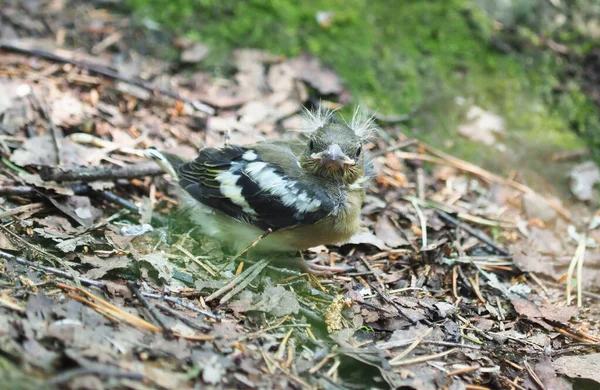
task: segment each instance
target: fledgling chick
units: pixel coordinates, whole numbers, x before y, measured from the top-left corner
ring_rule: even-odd
[[[303,115],[308,141],[266,141],[249,145],[202,149],[196,159],[190,162],[183,162],[178,157],[150,150],[148,154],[174,176],[183,190],[181,194],[182,204],[189,209],[192,222],[198,225],[203,234],[214,237],[236,252],[245,247],[270,228],[273,232],[258,243],[252,252],[276,252],[301,250],[320,245],[346,243],[359,228],[361,207],[365,197],[366,168],[367,164],[363,146],[375,125],[373,119],[357,109],[350,124],[339,120],[332,111],[321,109]]]

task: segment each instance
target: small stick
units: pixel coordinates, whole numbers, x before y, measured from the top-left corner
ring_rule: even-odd
[[[0,213],[0,219],[3,219],[9,217],[26,212],[35,213],[43,209],[45,204],[40,202],[38,203],[34,203],[17,207],[16,208],[8,209]],[[2,194],[0,188],[0,196]]]
[[[398,150],[403,149],[409,146],[411,146],[419,142],[415,139],[410,139],[405,141],[404,141],[391,146],[387,148],[371,154],[372,159],[373,158],[378,157]]]
[[[191,328],[201,331],[211,330],[209,326],[202,326],[197,324],[182,314],[176,311],[161,303],[157,303],[155,307],[166,312],[170,315],[178,319]]]
[[[419,204],[413,199],[411,203],[415,209],[420,222],[420,226],[422,235],[422,241],[421,250],[424,250],[427,246],[428,242],[427,235],[427,222],[424,214],[419,206]]]
[[[28,196],[36,192],[36,188],[33,186],[24,185],[22,186],[0,186],[0,196]]]
[[[452,271],[452,289],[453,295],[456,300],[458,300],[459,296],[458,295],[458,288],[457,284],[458,274],[457,269],[458,265],[454,265]]]
[[[392,359],[392,360],[388,363],[393,364],[399,361],[405,357],[421,343],[426,336],[430,334],[433,330],[433,326],[429,328],[418,337],[403,351]]]
[[[496,244],[484,233],[479,231],[449,215],[449,214],[443,211],[436,209],[437,214],[444,220],[452,224],[468,233],[486,244],[500,254],[504,256],[510,256],[510,254],[507,250],[500,247]]]
[[[25,259],[5,252],[0,249],[0,258],[11,261],[34,268],[63,277],[69,280],[76,280],[70,273],[52,267],[46,266],[31,262]],[[98,281],[82,277],[76,277],[82,284],[102,288],[106,288],[106,283],[102,281]]]
[[[538,376],[534,371],[527,361],[525,359],[523,363],[527,371],[537,385],[540,389],[541,390],[546,390],[546,388]]]
[[[577,266],[577,307],[580,308],[582,307],[582,292],[583,288],[582,284],[583,280],[583,265],[585,257],[586,249],[587,235],[584,233],[581,238],[581,244],[582,248]]]
[[[234,288],[220,300],[219,304],[221,305],[225,303],[234,296],[251,283],[258,275],[267,266],[268,262],[263,260],[264,261],[259,262],[257,267],[238,285]]]
[[[264,264],[266,267],[266,261],[263,260],[254,264],[241,274],[233,278],[230,282],[207,297],[205,299],[206,303],[212,300],[235,287],[239,282],[245,279],[247,275],[251,274],[260,266]]]
[[[199,111],[211,115],[215,115],[215,109],[201,101],[184,97],[173,91],[167,89],[159,88],[149,83],[142,80],[130,78],[122,75],[115,71],[98,65],[86,63],[82,61],[67,58],[47,51],[34,49],[29,49],[5,43],[0,43],[0,50],[8,51],[26,55],[35,56],[48,60],[57,62],[70,64],[97,74],[127,83],[136,86],[154,93],[158,93],[189,104]]]
[[[441,358],[455,352],[459,349],[455,348],[451,348],[453,349],[436,354],[424,356],[422,356],[415,358],[402,361],[395,362],[392,364],[393,366],[410,365],[424,362]]]
[[[221,272],[230,264],[234,262],[240,257],[248,251],[253,248],[263,239],[273,232],[274,231],[270,228],[269,228],[265,231],[258,237],[247,246],[238,253],[222,267],[220,268],[218,272]]]
[[[115,203],[121,206],[138,214],[140,214],[140,208],[132,202],[126,199],[122,198],[115,194],[109,191],[101,191],[97,193],[108,201]],[[167,219],[159,215],[152,213],[151,221],[159,225],[164,226],[168,224]]]
[[[447,378],[448,377],[465,374],[465,373],[469,373],[477,370],[481,368],[480,367],[479,365],[476,365],[472,366],[461,369],[456,370],[446,374]]]
[[[124,378],[132,380],[142,381],[146,380],[145,376],[139,373],[122,371],[118,371],[111,368],[76,368],[78,369],[69,370],[58,375],[49,380],[48,384],[55,386],[68,382],[77,377],[83,376],[94,375],[115,378]]]
[[[55,150],[56,154],[56,165],[61,167],[62,163],[62,147],[60,139],[63,138],[61,131],[59,131],[54,122],[50,114],[47,106],[45,101],[42,102],[36,95],[35,93],[31,93],[31,99],[35,105],[37,105],[39,109],[42,113],[44,117],[48,120],[50,127]]]
[[[45,181],[66,182],[73,181],[88,182],[101,180],[131,179],[146,176],[155,176],[164,174],[164,170],[159,165],[152,161],[134,164],[123,167],[116,167],[104,166],[92,167],[60,168],[43,167],[39,172],[41,179]]]
[[[569,265],[567,272],[567,277],[566,281],[567,285],[567,305],[570,305],[571,301],[572,281],[573,273],[577,265],[577,283],[578,307],[579,307],[581,296],[581,290],[579,284],[579,274],[580,270],[578,265],[583,262],[582,256],[586,255],[585,254],[586,240],[585,235],[581,235],[577,248],[573,257]]]
[[[153,319],[156,324],[161,328],[166,339],[173,339],[173,331],[167,327],[145,298],[140,292],[135,283],[136,282],[128,281],[127,286],[130,290],[138,299],[149,313]]]
[[[163,299],[163,300],[180,306],[189,310],[191,310],[213,319],[219,319],[218,316],[210,312],[200,309],[195,306],[184,301],[180,298],[172,297],[167,295],[163,295],[156,293],[141,292],[143,293],[141,294],[148,298],[159,299]]]
[[[389,303],[395,307],[399,314],[409,321],[412,325],[416,325],[418,322],[406,314],[402,308],[395,302],[391,299],[390,299],[385,295],[383,293],[380,289],[375,286],[373,286],[369,284],[385,302]]]

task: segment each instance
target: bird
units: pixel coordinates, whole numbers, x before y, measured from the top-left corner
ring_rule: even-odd
[[[236,253],[254,242],[253,253],[301,251],[315,246],[346,243],[360,228],[360,213],[366,194],[365,187],[368,180],[369,163],[364,147],[375,127],[374,117],[357,108],[350,123],[339,118],[337,111],[319,107],[311,110],[305,109],[301,117],[303,125],[299,130],[304,139],[263,141],[252,144],[202,148],[195,160],[185,162],[181,157],[149,148],[146,155],[156,161],[178,183],[180,203],[189,211],[189,218],[202,234],[215,238]],[[256,242],[257,237],[265,237]]]

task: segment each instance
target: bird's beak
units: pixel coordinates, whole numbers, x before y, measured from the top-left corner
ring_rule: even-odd
[[[311,155],[311,159],[319,161],[321,164],[325,165],[339,168],[343,168],[346,166],[350,166],[355,165],[355,161],[347,156],[341,149],[339,145],[335,144],[331,144],[326,150],[318,153],[314,153]]]

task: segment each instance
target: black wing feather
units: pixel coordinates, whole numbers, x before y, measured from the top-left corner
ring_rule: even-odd
[[[310,212],[302,212],[292,205],[286,205],[279,196],[273,195],[266,189],[260,187],[248,174],[245,169],[250,162],[243,159],[244,153],[251,149],[237,147],[220,148],[207,148],[200,151],[200,155],[195,160],[178,166],[179,183],[189,194],[202,203],[237,219],[247,221],[263,230],[270,229],[277,230],[301,224],[311,224],[328,215],[335,209],[335,204],[331,197],[321,188],[304,184],[301,180],[297,180],[292,184],[300,191],[305,192],[310,199],[318,199],[322,202],[318,210]],[[248,213],[221,192],[217,176],[227,170],[238,176],[236,184],[242,189],[242,195],[255,214]],[[269,162],[268,167],[274,169],[275,173],[289,180],[282,168]],[[254,151],[259,157],[251,162],[263,162],[258,152]]]

